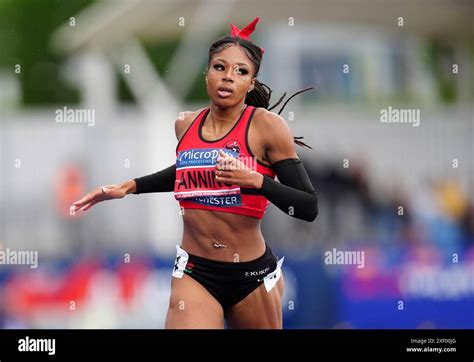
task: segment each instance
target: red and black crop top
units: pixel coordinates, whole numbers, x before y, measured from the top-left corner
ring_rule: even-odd
[[[272,178],[276,177],[271,167],[257,160],[250,150],[248,142],[248,131],[256,108],[247,105],[239,119],[228,133],[219,139],[211,141],[202,138],[202,128],[210,109],[206,108],[196,117],[180,140],[176,148],[176,179],[174,191],[174,195],[184,209],[189,208],[219,211],[240,214],[262,219],[268,204],[268,200],[252,187],[243,187],[217,182],[215,178],[215,166],[220,149],[243,162],[246,166]]]

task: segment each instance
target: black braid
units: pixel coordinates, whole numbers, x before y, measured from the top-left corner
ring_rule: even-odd
[[[256,107],[261,107],[267,109],[269,108],[269,103],[272,91],[266,84],[262,83],[255,79],[254,89],[247,94],[245,102],[247,104]]]
[[[219,39],[210,46],[207,69],[209,69],[213,56],[231,45],[237,45],[242,47],[253,64],[255,69],[254,77],[257,77],[259,71],[262,58],[260,47],[249,41],[248,41],[239,37],[226,36]],[[274,105],[270,107],[270,100],[272,92],[271,88],[265,84],[255,80],[255,82],[253,90],[247,93],[245,101],[246,104],[251,106],[264,108],[270,111],[280,104],[286,96],[286,91]],[[299,91],[290,96],[279,110],[278,114],[281,115],[281,113],[290,100],[297,95],[312,89],[315,87],[310,87]],[[304,138],[300,136],[301,137],[294,137],[294,141],[298,146],[313,148],[302,141],[299,141]]]

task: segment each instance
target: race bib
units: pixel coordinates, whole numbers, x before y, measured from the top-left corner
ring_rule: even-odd
[[[216,181],[216,171],[215,167],[220,150],[233,157],[238,159],[239,154],[231,150],[222,148],[209,148],[205,149],[191,149],[178,152],[176,164],[176,177],[174,195],[177,200],[188,200],[207,205],[212,205],[226,207],[233,206],[237,206],[241,204],[241,191],[239,186],[229,184]]]

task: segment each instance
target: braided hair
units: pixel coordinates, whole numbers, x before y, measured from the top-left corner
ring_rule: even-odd
[[[240,37],[228,36],[220,38],[212,44],[209,50],[207,69],[209,69],[213,56],[232,45],[237,45],[243,48],[250,60],[253,64],[255,69],[254,77],[257,77],[260,67],[262,59],[262,53],[260,47],[251,42]],[[247,93],[245,103],[251,106],[264,108],[270,111],[278,106],[284,99],[286,95],[286,91],[276,103],[270,106],[270,100],[272,92],[270,87],[256,79],[253,90]],[[312,89],[315,87],[308,87],[295,93],[288,98],[278,112],[279,116],[291,99],[297,95]],[[313,148],[300,140],[304,137],[294,137],[294,142],[300,146],[303,146],[311,149]]]

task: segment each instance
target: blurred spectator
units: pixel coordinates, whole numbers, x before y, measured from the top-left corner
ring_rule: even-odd
[[[63,239],[72,249],[73,255],[80,255],[86,247],[85,243],[87,239],[83,235],[84,231],[83,222],[84,213],[79,212],[74,215],[70,215],[70,207],[73,202],[81,198],[86,193],[84,174],[81,166],[71,161],[63,164],[57,173],[55,183],[56,206],[58,215],[58,221],[63,234]]]

